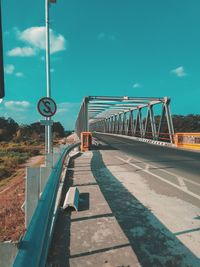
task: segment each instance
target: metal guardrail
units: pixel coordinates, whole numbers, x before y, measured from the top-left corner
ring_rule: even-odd
[[[55,210],[57,194],[60,182],[60,178],[63,167],[64,162],[67,156],[71,150],[80,145],[80,143],[76,143],[67,147],[55,165],[43,192],[41,196],[28,228],[23,238],[19,244],[19,250],[14,262],[13,267],[43,267],[46,265],[46,261],[48,253],[49,246],[52,236],[53,229],[56,221],[57,213]]]

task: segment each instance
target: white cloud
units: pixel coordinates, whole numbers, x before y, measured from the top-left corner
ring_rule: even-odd
[[[5,73],[11,75],[11,74],[16,76],[17,77],[24,77],[24,74],[21,72],[15,72],[15,66],[12,64],[7,64],[4,69]]]
[[[15,66],[11,64],[7,64],[4,69],[5,73],[8,74],[13,74],[15,69]]]
[[[36,49],[35,49],[31,47],[25,46],[27,47],[17,47],[9,51],[8,51],[7,55],[12,57],[16,56],[25,57],[35,56],[37,53]]]
[[[14,76],[19,77],[24,77],[24,74],[22,72],[18,72],[14,74],[16,75]]]
[[[59,103],[57,106],[57,113],[62,113],[71,111],[75,109],[80,106],[80,103],[76,103],[62,102],[63,103]]]
[[[116,39],[117,38],[113,35],[109,35],[102,32],[103,33],[99,33],[97,36],[97,39],[100,40],[104,39],[112,41],[115,41]]]
[[[4,105],[7,109],[12,110],[19,111],[23,111],[31,106],[30,102],[26,101],[8,101],[4,102]]]
[[[45,50],[46,48],[45,31],[45,27],[32,27],[22,31],[23,32],[18,31],[18,39],[32,46],[41,50]],[[68,45],[66,40],[63,35],[57,33],[51,29],[50,30],[50,48],[51,54],[61,51],[66,50],[67,46]]]
[[[97,37],[98,40],[104,39],[105,37],[105,33],[99,33]]]
[[[108,38],[109,40],[114,41],[116,40],[116,37],[113,35],[109,35]]]
[[[28,124],[41,120],[41,115],[37,111],[36,107],[37,105],[38,104],[27,101],[15,101],[9,100],[11,101],[6,101],[4,100],[0,106],[1,115],[5,117],[6,118],[10,117],[14,119],[17,123],[22,124]],[[80,103],[79,103],[60,102],[62,103],[57,103],[58,110],[53,118],[54,121],[58,121],[61,122],[66,129],[74,129],[74,125],[76,118],[77,115],[80,108]],[[66,118],[68,118],[67,120],[66,122]]]
[[[76,103],[62,102],[57,104],[57,111],[54,118],[54,121],[60,121],[66,129],[74,129],[74,124],[76,120],[77,115],[80,108],[80,103]],[[68,118],[67,120],[65,119]]]
[[[135,83],[134,85],[133,83],[133,88],[141,88],[142,87],[141,84],[137,83]]]
[[[179,66],[181,67],[177,67],[176,69],[171,70],[171,73],[175,74],[177,77],[183,77],[187,75],[187,74],[184,69],[183,66]]]

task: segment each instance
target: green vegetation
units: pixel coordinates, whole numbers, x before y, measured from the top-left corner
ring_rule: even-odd
[[[31,156],[39,155],[41,150],[44,145],[44,127],[39,122],[33,123],[29,125],[20,125],[11,118],[6,119],[0,116],[0,183],[4,179],[9,177],[15,173],[19,165],[25,163]],[[54,139],[60,138],[65,136],[64,128],[59,122],[55,122],[53,126],[53,133]]]
[[[1,142],[0,147],[0,181],[3,179],[10,177],[16,170],[18,166],[19,165],[25,163],[27,159],[33,156],[38,155],[40,154],[41,146],[36,147],[29,143],[28,142],[14,143]]]
[[[199,115],[190,114],[186,116],[180,115],[173,115],[173,120],[174,128],[175,132],[200,132],[200,115]]]
[[[182,132],[200,132],[200,115],[190,114],[185,116],[183,115],[172,115],[172,117],[174,128],[175,133]],[[163,133],[168,133],[168,128],[166,118],[164,118],[164,119],[161,131]],[[155,116],[156,125],[159,126],[160,116]],[[151,128],[149,124],[147,129],[150,133],[151,129]],[[145,124],[145,119],[144,122]]]

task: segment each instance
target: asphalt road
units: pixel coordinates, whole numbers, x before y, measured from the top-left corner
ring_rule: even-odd
[[[182,243],[189,251],[193,253],[194,258],[187,263],[182,263],[175,266],[200,266],[200,208],[200,153],[191,151],[181,150],[175,148],[150,144],[120,137],[95,133],[93,137],[97,138],[97,144],[99,141],[98,149],[104,163],[104,167],[100,171],[108,177],[112,177],[111,182],[115,179],[119,182],[112,186],[106,179],[102,185],[102,189],[109,190],[108,197],[111,197],[110,206],[116,197],[119,199],[117,212],[119,212],[119,206],[122,202],[126,207],[124,215],[129,214],[131,209],[129,207],[131,202],[127,200],[126,195],[123,200],[122,193],[124,188],[141,204],[149,211],[152,216],[152,223],[155,223],[154,218],[163,224],[159,232],[168,231]],[[151,223],[148,225],[148,218],[142,227],[148,228]],[[136,228],[136,236],[140,235],[140,228]],[[170,247],[172,251],[176,251],[175,246]],[[111,192],[115,192],[117,189],[117,193],[113,197]],[[120,190],[116,188],[121,184]],[[197,263],[193,261],[196,256]],[[183,248],[178,248],[183,252]],[[160,266],[167,266],[165,264]],[[169,264],[168,266],[174,266]]]
[[[172,171],[176,174],[184,177],[200,185],[200,153],[191,151],[182,150],[174,148],[150,144],[137,141],[114,136],[107,135],[103,135],[95,133],[93,137],[97,137],[100,140],[106,143],[112,148],[116,149],[129,155],[150,163],[155,164],[153,165],[161,166]]]

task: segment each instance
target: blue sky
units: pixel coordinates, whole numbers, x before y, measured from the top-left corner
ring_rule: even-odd
[[[199,28],[200,22],[199,10],[200,4],[199,0],[73,0],[57,0],[57,4],[52,4],[50,9],[51,45],[51,62],[52,98],[57,102],[58,111],[53,119],[61,121],[66,129],[72,129],[83,97],[89,95],[106,95],[153,96],[157,97],[170,96],[172,100],[171,105],[172,114],[187,114],[192,113],[199,114],[200,108],[200,32]],[[36,108],[38,100],[46,95],[44,26],[44,0],[26,1],[2,0],[3,33],[4,45],[4,57],[6,96],[0,106],[0,116],[11,117],[20,123],[29,123],[42,119]]]

